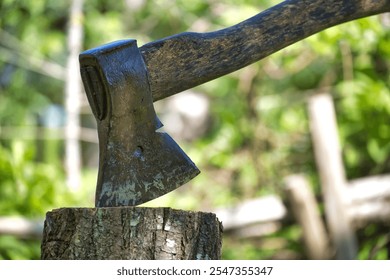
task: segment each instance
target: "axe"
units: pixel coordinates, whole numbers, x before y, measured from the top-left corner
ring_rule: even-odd
[[[255,62],[287,46],[332,26],[356,19],[390,11],[390,0],[288,0],[260,13],[253,17],[228,28],[213,32],[205,33],[186,32],[155,41],[138,47],[135,40],[122,40],[82,52],[79,57],[81,74],[85,90],[93,113],[97,121],[99,142],[99,169],[95,203],[97,207],[131,206],[138,205],[168,193],[195,177],[199,172],[196,166],[166,133],[158,131],[162,126],[154,111],[153,102],[167,97],[232,72]]]

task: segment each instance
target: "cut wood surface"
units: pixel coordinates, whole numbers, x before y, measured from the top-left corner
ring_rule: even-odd
[[[77,260],[100,259],[176,260],[220,259],[221,253],[221,244],[222,226],[214,214],[210,213],[175,210],[170,208],[115,207],[108,208],[65,208],[57,209],[47,213],[45,222],[41,252],[41,259],[54,259],[63,260],[70,259]]]

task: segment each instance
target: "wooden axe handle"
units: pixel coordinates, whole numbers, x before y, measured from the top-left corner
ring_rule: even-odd
[[[356,19],[390,11],[390,0],[287,0],[248,19],[234,26],[214,32],[204,33],[198,33],[188,32],[179,34],[146,44],[139,49],[145,61],[148,70],[153,97],[155,101],[183,91],[237,70],[255,62],[285,47],[332,26]]]

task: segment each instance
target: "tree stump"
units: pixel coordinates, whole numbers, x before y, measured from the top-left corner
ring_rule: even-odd
[[[141,260],[190,260],[221,259],[221,246],[222,226],[214,213],[197,212],[176,210],[169,208],[116,207],[115,207],[110,208],[66,208],[56,209],[47,213],[44,228],[41,249],[41,259],[69,260],[122,259]]]

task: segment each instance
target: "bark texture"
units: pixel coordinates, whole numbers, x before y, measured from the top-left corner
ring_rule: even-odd
[[[46,260],[50,259],[65,260],[117,259],[160,260],[189,260],[220,259],[222,242],[222,226],[215,214],[211,213],[184,211],[165,208],[116,207],[108,208],[66,208],[56,209],[46,214],[41,251],[41,258]]]
[[[236,25],[217,31],[206,33],[187,32],[175,35],[146,44],[139,48],[145,61],[150,79],[150,87],[155,101],[204,83],[242,68],[278,51],[292,44],[330,27],[360,18],[390,11],[390,0],[286,0]]]

